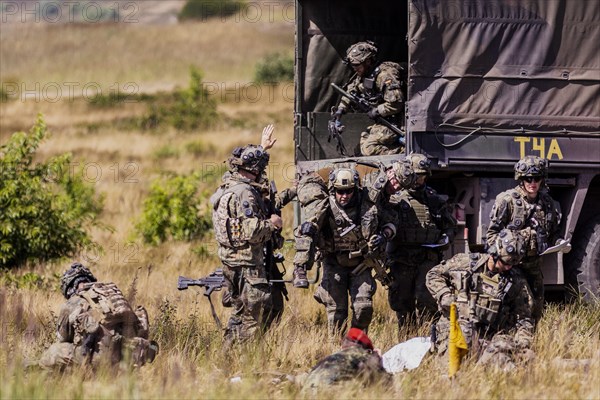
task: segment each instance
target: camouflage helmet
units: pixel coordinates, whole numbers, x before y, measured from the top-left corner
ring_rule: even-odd
[[[330,172],[329,178],[329,184],[330,188],[335,189],[339,189],[344,190],[353,189],[359,186],[359,180],[360,178],[358,172],[353,168],[338,168]]]
[[[431,162],[425,155],[417,153],[412,153],[407,156],[407,159],[411,162],[413,170],[415,174],[426,174],[431,177]]]
[[[371,58],[376,58],[378,51],[378,49],[373,41],[362,41],[352,45],[347,49],[346,56],[344,63],[353,65],[357,65],[362,63]]]
[[[515,174],[513,179],[517,180],[521,179],[525,177],[541,177],[545,179],[547,178],[547,163],[546,159],[536,156],[526,156],[517,162],[514,167]]]
[[[409,188],[415,183],[416,179],[416,175],[412,167],[412,163],[407,159],[402,160],[394,161],[391,166],[391,170],[393,171],[396,178],[400,184],[402,188]]]
[[[61,291],[65,298],[69,299],[76,291],[77,286],[81,283],[90,282],[96,282],[97,280],[89,269],[80,263],[77,262],[72,264],[68,270],[64,272],[63,276],[61,278]]]
[[[524,256],[526,251],[525,240],[517,231],[509,229],[502,229],[496,237],[495,243],[488,248],[488,253],[494,257],[494,259],[500,258],[503,263],[512,265],[516,265],[521,261]]]
[[[269,154],[260,146],[248,145],[244,147],[237,147],[233,150],[232,155],[228,160],[228,164],[231,171],[237,171],[240,169],[246,170],[256,175],[261,175],[268,165],[269,159]]]

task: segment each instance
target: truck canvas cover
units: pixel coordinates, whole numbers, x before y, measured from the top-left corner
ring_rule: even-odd
[[[471,127],[540,129],[546,131],[572,130],[582,132],[600,131],[600,2],[595,0],[546,0],[458,1],[416,0],[410,2],[408,35],[409,57],[409,75],[408,128],[415,132],[454,130],[449,124]]]

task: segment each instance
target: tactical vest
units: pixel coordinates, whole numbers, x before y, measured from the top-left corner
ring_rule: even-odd
[[[360,250],[360,243],[364,240],[361,232],[360,215],[360,206],[352,207],[350,216],[337,203],[334,196],[329,196],[330,207],[329,220],[329,226],[332,228],[333,252],[350,252]],[[355,203],[360,204],[359,198]]]
[[[441,231],[434,222],[428,206],[420,202],[416,199],[407,191],[403,190],[394,196],[397,201],[396,208],[398,212],[399,221],[395,239],[396,243],[411,245],[417,245],[437,242],[441,236]]]
[[[548,239],[549,232],[553,225],[555,226],[559,223],[554,211],[554,203],[550,196],[544,192],[539,192],[537,203],[529,203],[526,199],[526,195],[517,188],[506,191],[513,207],[510,221],[507,223],[521,230],[530,227],[534,228],[536,232],[536,236],[535,240],[529,240],[529,244],[527,252],[527,256],[537,256],[538,252],[538,244],[540,241],[546,243]],[[539,226],[534,227],[531,223],[534,219]]]
[[[230,185],[226,188],[220,187],[210,200],[213,205],[212,221],[216,240],[220,245],[238,249],[248,247],[249,245],[242,235],[242,219],[231,213],[230,202],[235,194],[239,199],[244,191],[253,191],[256,199],[261,199],[260,194],[250,185],[241,182]],[[246,206],[250,213],[252,212],[250,203],[241,205]]]
[[[119,288],[113,283],[101,283],[97,282],[88,284],[76,295],[86,300],[90,307],[86,317],[92,317],[95,322],[103,326],[106,330],[121,334],[125,336],[132,337],[136,335],[139,328],[137,315],[123,295]],[[80,326],[80,330],[85,330],[86,326]],[[90,324],[89,318],[86,323]],[[79,333],[85,335],[84,331]]]
[[[483,272],[478,272],[478,270],[485,269],[489,256],[481,257],[478,253],[470,254],[470,260],[469,269],[450,272],[451,280],[453,284],[459,316],[462,320],[467,320],[476,324],[487,326],[494,324],[496,322],[503,298],[513,284],[508,275],[495,274],[492,278]]]

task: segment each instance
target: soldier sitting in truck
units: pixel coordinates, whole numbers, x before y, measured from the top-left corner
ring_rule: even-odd
[[[377,59],[378,49],[373,42],[367,41],[354,44],[348,48],[344,63],[350,65],[355,73],[347,87],[348,93],[356,96],[369,105],[370,109],[366,114],[377,123],[368,127],[361,135],[360,144],[360,153],[365,156],[393,154],[398,154],[404,151],[404,138],[401,132],[405,96],[403,82],[401,78],[402,67],[398,64],[393,62],[383,62],[378,64]],[[341,116],[354,106],[348,97],[343,97],[338,106],[332,109],[332,118],[329,125],[329,129],[333,135],[340,135],[345,127],[341,123]],[[384,118],[391,123],[394,129],[377,122],[380,118]]]

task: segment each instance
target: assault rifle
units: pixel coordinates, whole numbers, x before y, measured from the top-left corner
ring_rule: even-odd
[[[393,280],[393,277],[387,273],[384,262],[381,260],[380,251],[369,251],[368,242],[364,239],[360,239],[361,247],[360,249],[349,253],[349,258],[363,257],[364,259],[352,272],[353,275],[358,275],[368,268],[372,268],[375,272],[375,278],[381,282],[383,286],[389,287]],[[343,237],[347,235],[357,235],[353,232],[357,225],[352,224],[339,235]]]
[[[330,85],[339,93],[350,100],[352,104],[358,108],[362,112],[366,113],[370,111],[373,106],[364,98],[350,93],[346,91],[334,83]],[[383,125],[387,127],[402,137],[406,134],[399,128],[395,125],[382,116],[379,115],[373,119],[377,123]]]
[[[195,279],[187,278],[179,275],[178,282],[177,290],[186,290],[190,286],[200,286],[205,288],[204,296],[210,297],[213,291],[217,290],[217,291],[221,290],[225,283],[225,280],[222,269],[217,269],[205,278]]]
[[[364,261],[355,268],[352,272],[353,275],[358,275],[368,268],[372,268],[375,273],[374,277],[381,282],[383,286],[389,287],[393,281],[393,277],[387,273],[384,262],[382,261],[378,252],[368,250],[368,246],[365,245],[363,248],[354,252],[350,252],[349,258],[364,257]]]
[[[223,329],[221,322],[216,313],[211,297],[212,292],[216,290],[220,291],[226,283],[222,269],[217,269],[205,278],[196,279],[192,279],[181,276],[178,279],[178,290],[185,290],[190,286],[200,286],[205,288],[204,295],[208,298],[211,308],[212,315],[219,329]]]

